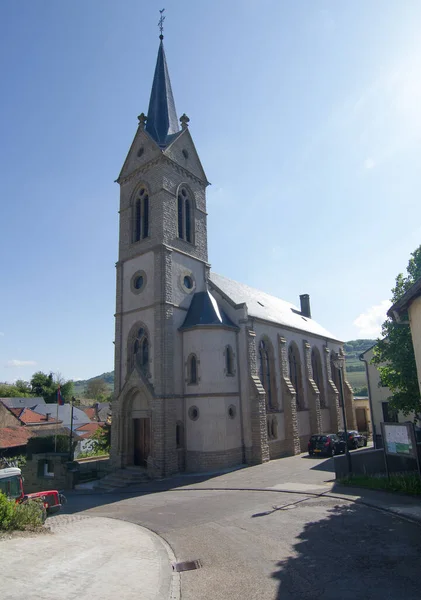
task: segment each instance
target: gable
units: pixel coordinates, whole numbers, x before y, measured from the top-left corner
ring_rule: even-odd
[[[186,127],[180,134],[176,135],[175,139],[163,152],[166,156],[201,180],[203,183],[208,184],[207,178],[201,163],[196,149],[189,131]]]
[[[161,155],[161,151],[156,143],[142,127],[139,127],[136,133],[120,173],[117,182],[118,182],[128,176],[137,169],[153,160]]]

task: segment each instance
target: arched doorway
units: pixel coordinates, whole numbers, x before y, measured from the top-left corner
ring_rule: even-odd
[[[132,464],[136,466],[147,467],[147,461],[152,451],[151,428],[151,414],[147,397],[143,390],[134,392],[131,399],[131,409],[128,415],[127,448],[127,454],[128,464]]]

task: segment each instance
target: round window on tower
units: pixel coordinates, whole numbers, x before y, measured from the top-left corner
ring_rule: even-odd
[[[193,287],[193,281],[191,277],[189,276],[185,276],[184,279],[184,285],[187,289],[191,290]]]
[[[196,284],[193,275],[190,271],[186,271],[182,272],[179,280],[180,284],[180,286],[183,292],[189,294],[193,293],[196,287]]]
[[[131,283],[131,291],[136,294],[141,293],[144,289],[146,285],[146,273],[143,271],[138,271],[132,276]]]

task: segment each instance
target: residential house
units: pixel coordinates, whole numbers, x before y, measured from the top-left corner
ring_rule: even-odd
[[[410,326],[417,368],[418,380],[421,394],[421,277],[407,290],[400,300],[395,303],[389,310],[387,314],[391,318],[396,322],[401,324]]]
[[[370,348],[360,355],[360,360],[365,362],[367,378],[372,430],[374,446],[379,448],[383,447],[380,423],[385,422],[405,422],[413,419],[409,416],[405,416],[402,412],[397,413],[390,408],[389,401],[392,393],[388,387],[381,385],[380,374],[376,365],[371,364],[374,354],[375,345]]]

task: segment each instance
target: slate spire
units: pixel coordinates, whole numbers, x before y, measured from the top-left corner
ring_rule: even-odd
[[[179,128],[175,106],[168,70],[163,44],[163,37],[161,33],[156,66],[148,110],[146,126],[146,130],[153,139],[161,146],[167,145],[167,137],[178,132]]]

